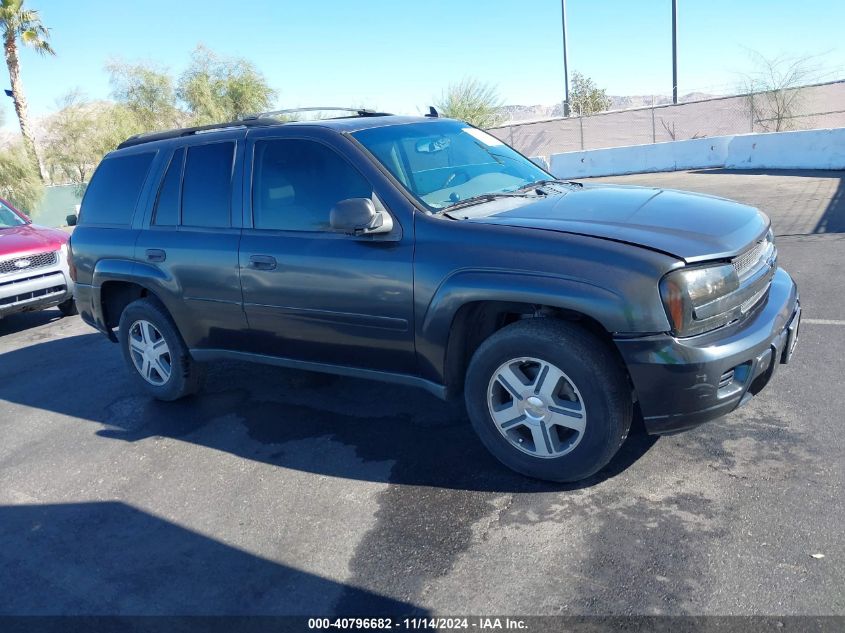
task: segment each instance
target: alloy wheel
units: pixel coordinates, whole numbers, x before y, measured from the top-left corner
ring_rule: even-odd
[[[567,454],[577,446],[583,437],[587,421],[587,413],[582,396],[573,381],[561,370],[553,364],[533,357],[521,357],[504,362],[493,374],[488,386],[487,400],[489,412],[498,431],[518,450],[538,458],[555,458]]]
[[[164,385],[170,378],[172,371],[172,360],[170,351],[166,341],[161,333],[151,322],[144,320],[137,320],[130,326],[128,341],[130,354],[134,365],[139,374],[149,383],[155,386]]]

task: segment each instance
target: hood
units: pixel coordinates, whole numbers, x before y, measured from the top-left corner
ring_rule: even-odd
[[[542,229],[592,236],[635,244],[672,255],[690,263],[703,260],[728,258],[738,254],[766,231],[769,225],[769,218],[755,208],[718,197],[663,189],[613,185],[585,185],[557,195],[550,195],[513,208],[514,201],[523,199],[506,199],[512,208],[500,211],[505,201],[501,199],[489,204],[490,214],[482,217],[474,216],[469,221]]]
[[[34,253],[57,250],[68,241],[68,234],[63,231],[31,224],[7,228],[0,228],[0,258],[4,259],[16,255],[26,255]]]

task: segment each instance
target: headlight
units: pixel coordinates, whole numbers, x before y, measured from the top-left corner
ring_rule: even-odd
[[[660,281],[660,293],[674,334],[678,336],[693,336],[723,326],[739,316],[740,305],[729,305],[726,299],[739,288],[739,280],[734,266],[730,264],[712,266],[680,269],[669,273]]]

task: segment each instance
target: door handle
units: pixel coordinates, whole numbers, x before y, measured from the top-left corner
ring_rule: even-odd
[[[146,257],[148,261],[153,262],[164,262],[166,259],[166,252],[161,249],[146,249]]]
[[[265,255],[251,255],[249,259],[249,267],[258,270],[274,270],[277,265],[276,259],[274,257]]]

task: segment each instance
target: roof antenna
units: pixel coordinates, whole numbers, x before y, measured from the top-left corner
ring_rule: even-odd
[[[429,109],[429,113],[425,115],[425,117],[434,118],[439,118],[440,115],[434,106],[430,106]]]

